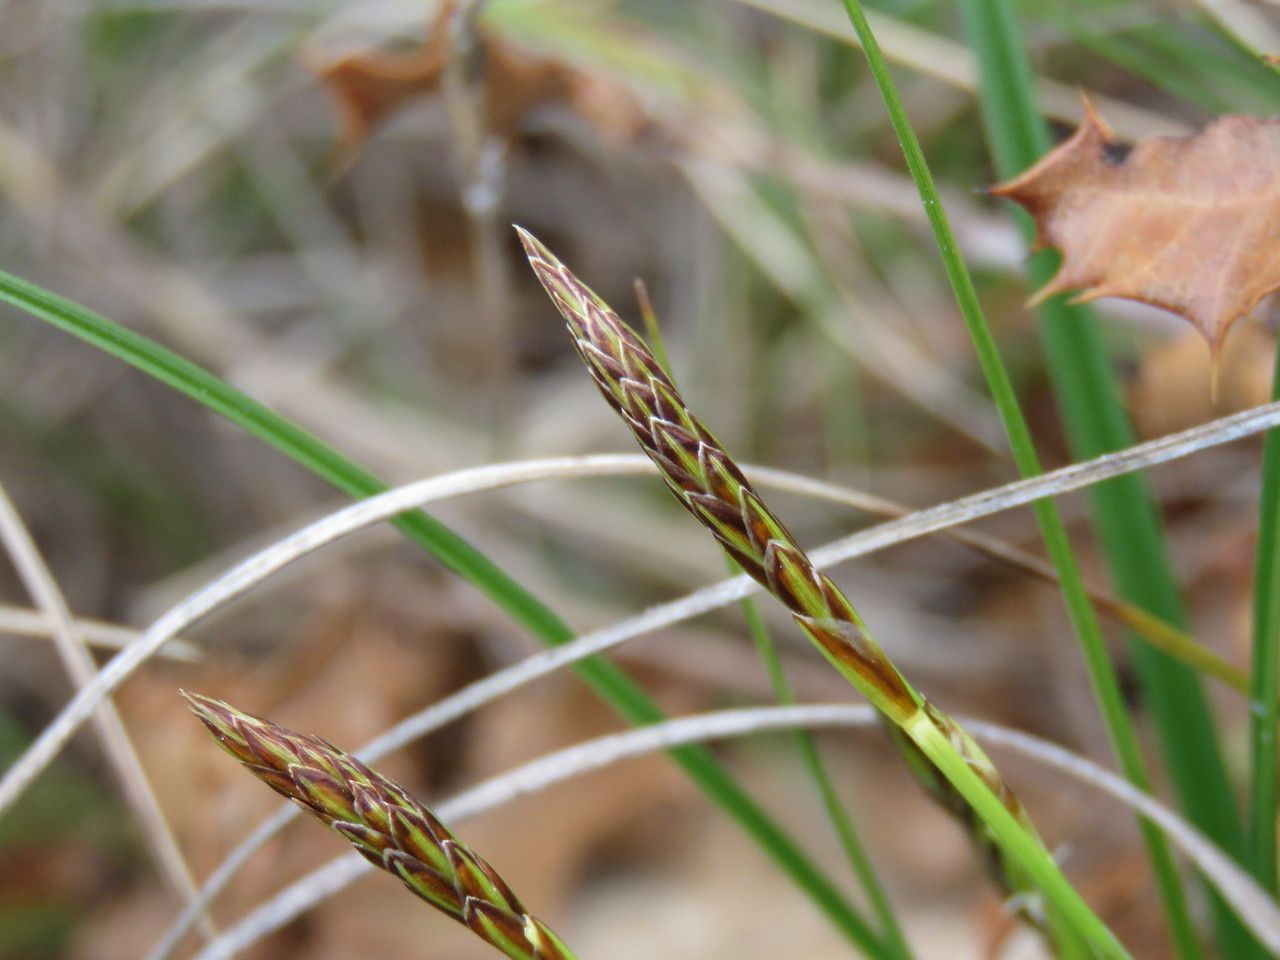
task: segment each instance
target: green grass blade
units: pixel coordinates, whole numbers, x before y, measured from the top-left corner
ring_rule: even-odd
[[[142,336],[36,285],[0,270],[0,299],[113,355],[239,425],[349,495],[363,498],[387,489],[381,481],[314,436],[203,369]],[[810,898],[848,940],[869,956],[877,956],[878,938],[836,886],[762,808],[757,805],[705,747],[679,747],[669,753],[713,801],[727,812]],[[553,612],[450,529],[421,510],[398,517],[395,523],[407,536],[475,586],[547,645],[558,646],[573,638],[573,631]],[[576,665],[575,670],[604,699],[634,725],[660,722],[666,715],[617,665],[597,656]]]
[[[1249,868],[1264,889],[1275,890],[1277,885],[1277,726],[1280,721],[1280,549],[1280,432],[1272,431],[1265,436],[1254,588],[1252,675],[1253,684],[1250,735],[1250,781]],[[1272,396],[1280,398],[1280,358],[1278,354]]]
[[[911,960],[913,954],[888,896],[853,824],[836,791],[832,780],[811,733],[798,729],[794,738],[803,763],[812,781],[845,855],[878,918],[887,958]],[[793,706],[796,702],[770,631],[754,601],[748,598],[740,604],[756,649],[765,666],[778,703]],[[733,574],[741,573],[742,569],[730,559],[728,565]]]
[[[967,267],[960,253],[925,158],[859,0],[843,0],[856,31],[902,147],[907,165],[920,193],[942,257],[943,263],[1007,434],[1017,467],[1025,477],[1042,472],[1032,437],[979,302]],[[1105,640],[1091,604],[1061,516],[1052,501],[1035,503],[1037,520],[1065,600],[1112,744],[1126,777],[1140,789],[1151,790],[1137,738],[1127,711],[1120,686],[1107,653]],[[1168,843],[1155,826],[1143,820],[1141,827],[1179,954],[1189,960],[1200,954],[1181,882]]]
[[[1243,838],[1213,721],[1198,676],[1166,655],[1137,643],[1129,644],[1146,702],[1152,714],[1163,755],[1180,801],[1193,823],[1234,856],[1242,856]],[[1065,305],[1060,298],[1042,305],[1038,313],[1049,369],[1073,454],[1081,460],[1125,447],[1134,442],[1132,429],[1122,407],[1108,360],[1089,311]],[[1032,77],[1011,12],[1002,0],[960,0],[967,32],[979,59],[985,126],[998,173],[1009,177],[1030,165],[1049,148],[1049,131],[1034,102]],[[1092,521],[1113,578],[1122,597],[1177,626],[1187,622],[1165,552],[1159,519],[1144,480],[1135,474],[1090,488]],[[1225,903],[1215,897],[1212,903],[1220,942],[1227,957],[1242,956],[1251,940]],[[1038,257],[1030,269],[1036,285],[1047,279],[1050,264]]]
[[[1062,914],[1087,943],[1072,942],[1071,950],[1060,949],[1061,960],[1069,960],[1076,956],[1114,958],[1120,960],[1131,957],[1111,931],[1090,911],[1054,864],[1051,858],[1036,848],[1034,838],[1024,830],[1017,829],[1017,822],[960,755],[952,749],[945,736],[935,726],[924,722],[923,713],[908,734],[921,750],[962,792],[965,798],[983,820],[1000,830],[1001,835],[1007,838],[1008,849],[1019,851],[1031,877],[1044,893],[1050,905],[1074,905],[1070,911]]]

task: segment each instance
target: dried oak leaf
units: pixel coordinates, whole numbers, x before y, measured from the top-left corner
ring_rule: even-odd
[[[1037,228],[1037,247],[1051,246],[1062,250],[1062,268],[1035,297],[1036,302],[1066,290],[1079,290],[1078,302],[1111,296],[1143,301],[1183,316],[1201,332],[1216,357],[1228,327],[1280,286],[1280,121],[1227,115],[1189,137],[1156,137],[1140,141],[1124,159],[1116,159],[1112,131],[1086,101],[1085,118],[1073,136],[1016,179],[995,187],[992,192],[1018,202],[1032,214]]]

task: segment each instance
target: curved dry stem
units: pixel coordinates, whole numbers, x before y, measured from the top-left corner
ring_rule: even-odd
[[[496,808],[518,798],[625,759],[693,743],[799,728],[867,727],[877,724],[875,710],[868,705],[828,704],[731,710],[688,717],[614,734],[558,751],[477,785],[434,808],[441,817],[455,822]],[[988,722],[963,717],[962,723],[988,746],[1011,750],[1096,789],[1157,824],[1235,910],[1273,955],[1280,955],[1280,907],[1235,862],[1167,806],[1131,786],[1127,781],[1087,759],[1040,738]],[[226,960],[342,889],[373,868],[357,855],[348,854],[333,860],[294,883],[242,919],[198,954],[195,960]]]
[[[414,507],[451,497],[549,477],[598,476],[630,470],[630,455],[602,455],[556,458],[471,468],[412,483],[358,502],[316,521],[250,557],[172,607],[99,672],[91,683],[78,693],[0,780],[0,815],[8,809],[91,715],[95,707],[162,644],[285,566],[331,542]],[[1280,426],[1280,401],[1258,407],[1121,451],[935,506],[836,540],[809,553],[819,569],[898,543],[1188,455]],[[761,589],[745,574],[693,592],[676,601],[654,607],[636,617],[547,652],[554,669],[645,633],[738,601]]]
[[[1091,587],[1088,594],[1100,610],[1134,631],[1139,638],[1246,696],[1250,691],[1249,674],[1182,630],[1102,589]],[[761,487],[819,501],[851,507],[874,516],[894,518],[910,515],[912,508],[856,488],[816,479],[798,473],[764,466],[746,466],[747,475]],[[1021,572],[1054,584],[1058,575],[1047,561],[1008,541],[975,530],[943,528],[940,533],[982,555]],[[53,623],[39,610],[0,603],[0,634],[41,639],[52,639]],[[142,629],[94,619],[76,618],[79,633],[93,647],[119,652],[142,636]],[[156,655],[181,662],[199,662],[205,653],[197,644],[177,637],[160,648]],[[617,463],[600,475],[653,475],[656,469],[643,454],[619,455]]]

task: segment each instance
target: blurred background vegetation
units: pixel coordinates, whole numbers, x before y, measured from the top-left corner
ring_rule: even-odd
[[[527,225],[630,319],[635,277],[650,288],[676,376],[691,404],[735,454],[927,506],[1017,476],[887,116],[839,4],[828,0],[489,0],[447,48],[448,11],[414,0],[13,0],[0,4],[0,267],[80,301],[194,361],[315,433],[391,483],[490,461],[632,448],[624,428],[597,397],[519,251],[510,223]],[[0,308],[0,475],[79,616],[140,627],[231,561],[341,501],[328,486],[269,447],[138,372],[10,308]],[[185,685],[352,747],[446,692],[538,648],[522,627],[385,527],[352,540],[198,626],[191,659],[151,663],[116,698],[196,876],[205,875],[266,811],[271,799],[207,744],[174,692]],[[652,758],[523,800],[463,830],[584,957],[847,957],[850,947],[766,860],[664,760]],[[945,542],[901,546],[838,572],[905,672],[947,708],[1034,730],[1108,764],[1111,756],[1057,592]],[[1124,140],[1193,130],[1221,112],[1276,113],[1280,78],[1258,55],[1280,53],[1280,9],[1265,0],[1025,0],[1016,6],[1041,108],[1061,135],[1078,119],[1083,88]],[[0,957],[141,957],[177,912],[88,733],[0,823]],[[579,629],[595,627],[724,575],[718,552],[650,479],[552,481],[444,504],[437,513]],[[1025,245],[1010,211],[981,192],[999,178],[983,135],[976,58],[947,0],[876,0],[868,9],[929,160],[1047,465],[1071,460],[1027,297]],[[921,957],[1038,956],[1034,937],[1013,933],[960,832],[925,800],[874,737],[838,735],[820,741]],[[1260,445],[1249,441],[1172,464],[1151,475],[1194,634],[1235,663],[1247,665]],[[1153,309],[1108,301],[1096,318],[1139,438],[1161,435],[1267,399],[1274,347],[1268,308],[1228,339],[1217,404],[1209,398],[1207,350],[1192,328]],[[1081,789],[1014,761],[1008,770],[1073,880],[1143,958],[1170,954],[1133,820]],[[618,722],[568,673],[530,687],[397,756],[385,769],[433,797]],[[255,948],[254,957],[482,957],[488,949],[375,877]],[[617,658],[671,713],[770,698],[769,684],[734,610],[626,646]],[[73,692],[51,645],[23,618],[32,604],[12,570],[0,563],[0,758],[16,756]],[[841,862],[791,745],[773,738],[724,749],[729,765],[838,876]],[[341,845],[304,824],[255,860],[213,914],[233,918]],[[765,604],[802,699],[845,699],[846,689]],[[1247,717],[1242,699],[1208,685],[1232,783],[1247,779]],[[779,496],[777,507],[808,544],[870,522],[864,515]],[[1107,582],[1078,496],[1061,501],[1089,579]],[[1029,512],[988,520],[983,529],[1040,551]],[[1133,680],[1118,633],[1113,648],[1123,680]]]

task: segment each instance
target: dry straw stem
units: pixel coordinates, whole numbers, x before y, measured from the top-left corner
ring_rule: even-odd
[[[72,699],[0,779],[0,815],[9,809],[87,720],[100,703],[164,644],[276,573],[330,543],[420,505],[539,479],[575,476],[597,476],[635,471],[633,456],[600,454],[478,466],[416,481],[347,506],[309,524],[239,562],[184,598],[159,617]],[[922,536],[1196,453],[1280,426],[1280,402],[1273,402],[1116,452],[934,506],[846,536],[813,550],[810,559],[823,568]],[[492,697],[559,668],[642,635],[737,602],[761,589],[749,576],[742,575],[700,589],[544,653],[467,689],[467,698]]]
[[[271,788],[294,801],[353,844],[364,859],[397,877],[417,896],[471,929],[477,936],[514,960],[573,960],[573,954],[547,926],[527,912],[515,894],[491,865],[467,848],[444,824],[400,786],[319,737],[299,734],[274,723],[239,711],[220,700],[183,692],[196,716],[206,725],[222,747]]]
[[[57,624],[45,611],[8,604],[0,604],[0,634],[44,640],[53,640]],[[140,633],[137,629],[115,623],[83,618],[74,618],[73,624],[78,633],[90,646],[104,650],[119,651],[134,641]],[[202,659],[203,653],[196,645],[184,640],[173,640],[158,652],[161,657],[177,661],[194,663]]]
[[[104,751],[162,875],[183,902],[196,907],[199,901],[198,888],[118,711],[110,701],[101,702],[92,720]],[[81,690],[93,680],[97,667],[59,586],[19,512],[4,487],[0,485],[0,538],[23,584],[50,627],[51,638],[74,685]],[[218,932],[203,910],[198,916],[202,933],[211,940]]]
[[[898,733],[895,738],[908,764],[926,790],[964,824],[1007,891],[1030,894],[1040,887],[1054,904],[1047,923],[1056,930],[1055,912],[1069,913],[1076,932],[1112,957],[1128,954],[1062,878],[1016,797],[985,753],[960,725],[916,691],[890,660],[842,592],[814,564],[779,519],[764,504],[742,472],[707,428],[694,417],[658,362],[618,315],[527,231],[517,228],[532,268],[566,322],[578,352],[606,400],[624,420],[672,493],[748,574],[787,607],[798,624],[837,670],[871,701]],[[1031,898],[1022,898],[1031,920],[1045,920]]]
[[[863,728],[878,723],[879,715],[867,704],[806,704],[735,709],[689,716],[605,736],[553,752],[483,782],[437,805],[438,815],[454,822],[474,817],[563,782],[625,760],[682,745],[797,729]],[[1008,750],[1108,795],[1158,825],[1229,902],[1272,954],[1280,953],[1280,906],[1234,861],[1177,814],[1114,773],[1059,746],[1032,735],[981,720],[962,718],[962,724],[988,745]],[[369,863],[358,857],[345,854],[310,872],[231,926],[219,939],[201,951],[194,960],[227,960],[287,924],[369,872]],[[391,731],[377,739],[397,748],[409,743],[408,736],[391,737]]]

